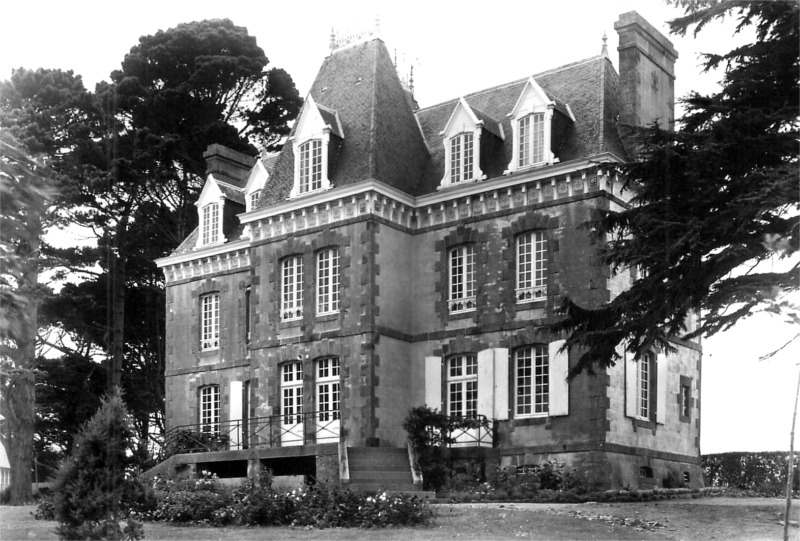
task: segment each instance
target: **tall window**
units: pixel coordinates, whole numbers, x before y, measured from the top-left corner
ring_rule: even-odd
[[[339,419],[340,399],[340,369],[339,358],[335,357],[321,359],[317,361],[317,405],[319,413],[319,421],[330,421]]]
[[[202,229],[202,244],[208,244],[217,242],[219,239],[219,203],[211,203],[204,206],[202,213],[203,218]]]
[[[250,209],[251,211],[255,209],[259,198],[260,196],[260,190],[256,190],[250,194]]]
[[[475,262],[474,245],[464,245],[451,250],[449,254],[449,269],[450,287],[449,306],[450,312],[463,312],[475,309]]]
[[[285,321],[302,318],[303,290],[303,267],[302,256],[293,256],[283,260],[281,264],[281,282],[282,286],[281,305],[281,319]]]
[[[318,139],[313,139],[304,143],[300,147],[299,192],[304,193],[316,190],[322,188],[322,142]]]
[[[212,293],[201,296],[201,350],[206,351],[219,348],[219,308],[220,298],[218,293]]]
[[[519,120],[518,163],[519,168],[540,163],[544,161],[544,113],[535,113],[525,116]]]
[[[302,424],[303,405],[303,370],[301,362],[292,362],[281,365],[281,384],[283,424],[287,425]]]
[[[450,177],[451,183],[456,183],[471,179],[473,176],[473,133],[462,133],[450,139]]]
[[[247,286],[245,289],[245,296],[244,301],[245,307],[245,340],[248,345],[251,337],[251,300],[252,296],[251,291],[251,287]]]
[[[200,420],[201,426],[201,431],[214,434],[218,434],[220,429],[219,425],[220,421],[220,391],[218,385],[210,385],[201,388],[200,398],[201,402]]]
[[[477,414],[478,388],[477,373],[477,356],[470,354],[452,357],[448,360],[447,375],[448,409],[448,415],[456,417],[465,417],[474,418]]]
[[[650,353],[645,353],[637,363],[637,387],[636,391],[637,407],[637,416],[643,419],[650,419],[652,409],[650,404],[651,400],[651,379],[654,362],[654,356]]]
[[[516,392],[515,415],[519,417],[545,415],[549,414],[550,393],[548,348],[542,345],[520,348],[515,353],[515,372]]]
[[[335,248],[331,248],[318,253],[317,258],[317,315],[337,312],[339,308],[340,270],[339,250]]]
[[[518,302],[529,302],[544,299],[547,291],[546,280],[546,239],[543,231],[525,233],[517,237],[516,251],[517,255],[517,274],[516,297]]]

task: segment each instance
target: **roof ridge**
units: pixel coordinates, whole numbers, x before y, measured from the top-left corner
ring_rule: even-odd
[[[244,189],[224,181],[220,180],[215,177],[214,176],[214,181],[218,183],[227,187],[232,188],[239,191],[244,191]]]
[[[420,108],[417,112],[444,106],[457,101],[461,98],[467,99],[467,98],[494,91],[527,81],[531,77],[535,78],[547,75],[575,67],[593,61],[604,58],[600,54],[595,56],[560,66],[552,69],[537,73],[521,78],[489,87],[456,97],[424,108]]]

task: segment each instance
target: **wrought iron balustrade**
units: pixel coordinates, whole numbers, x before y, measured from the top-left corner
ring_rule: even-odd
[[[241,450],[251,448],[265,448],[284,447],[320,443],[334,443],[339,441],[340,425],[340,413],[336,411],[315,411],[211,423],[201,423],[176,426],[166,433],[164,459],[175,454]]]

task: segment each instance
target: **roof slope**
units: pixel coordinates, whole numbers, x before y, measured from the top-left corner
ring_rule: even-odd
[[[330,178],[335,187],[374,178],[408,193],[414,193],[428,158],[428,153],[406,95],[384,43],[377,38],[366,42],[348,46],[334,51],[325,59],[313,84],[310,93],[318,104],[336,111],[341,122],[344,138],[338,154],[332,162]],[[274,175],[260,201],[259,206],[275,204],[286,200],[292,187],[294,173],[292,144],[286,144],[276,163]]]

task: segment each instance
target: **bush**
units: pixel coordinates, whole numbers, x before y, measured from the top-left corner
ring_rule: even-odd
[[[133,432],[129,424],[129,418],[120,394],[118,390],[104,400],[99,410],[85,425],[76,438],[72,455],[59,468],[53,486],[53,507],[55,519],[60,523],[56,530],[60,539],[138,539],[142,537],[142,525],[130,518],[130,511],[143,490],[126,472],[133,449],[132,440]]]
[[[765,496],[778,496],[785,495],[789,452],[731,452],[702,456],[702,464],[706,486],[715,487],[727,487],[750,491]],[[794,465],[798,465],[798,457],[796,456]]]

